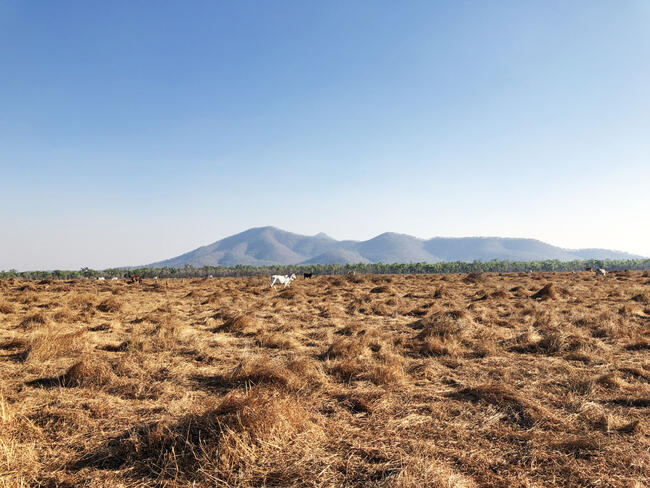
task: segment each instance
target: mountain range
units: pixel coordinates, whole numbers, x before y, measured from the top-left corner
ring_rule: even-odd
[[[447,261],[487,261],[491,260],[528,261],[553,260],[568,261],[578,259],[640,259],[644,257],[623,252],[603,249],[563,249],[535,239],[491,237],[471,237],[453,238],[437,237],[426,240],[403,234],[387,232],[365,241],[336,240],[323,233],[312,236],[300,235],[269,226],[250,229],[170,259],[150,264],[149,267],[181,267],[187,265],[198,267],[207,266],[320,264],[387,263],[407,263],[420,262],[433,263]]]

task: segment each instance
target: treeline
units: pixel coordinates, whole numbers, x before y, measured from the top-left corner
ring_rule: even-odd
[[[15,270],[0,271],[0,278],[18,277],[25,279],[75,279],[104,277],[109,279],[113,277],[124,278],[135,275],[145,278],[236,277],[268,275],[276,274],[311,273],[318,275],[330,275],[345,274],[353,272],[363,274],[369,273],[378,274],[420,274],[484,272],[556,272],[579,271],[589,268],[603,268],[607,270],[643,270],[650,269],[650,258],[640,260],[577,260],[565,262],[557,260],[519,262],[494,260],[486,262],[476,261],[472,262],[410,263],[401,263],[387,264],[381,263],[336,265],[281,265],[257,267],[240,265],[231,267],[216,266],[193,267],[188,265],[181,268],[142,268],[132,269],[114,268],[103,270],[94,270],[87,267],[77,271],[64,270],[19,272]]]

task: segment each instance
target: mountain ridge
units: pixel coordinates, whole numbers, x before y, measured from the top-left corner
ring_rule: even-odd
[[[448,261],[488,261],[493,259],[515,261],[536,261],[554,259],[565,261],[580,259],[641,259],[645,257],[620,251],[594,248],[578,249],[564,249],[532,238],[492,237],[438,237],[423,239],[406,234],[385,232],[365,241],[343,240],[339,241],[322,232],[312,236],[297,234],[270,226],[249,229],[172,258],[152,263],[149,267],[220,266],[251,265],[255,266],[276,265],[381,263],[408,263],[419,262],[434,263]]]

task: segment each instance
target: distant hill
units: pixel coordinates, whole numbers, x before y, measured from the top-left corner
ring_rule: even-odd
[[[338,241],[322,233],[312,236],[299,235],[273,227],[253,228],[173,258],[151,264],[150,267],[217,266],[254,265],[252,266],[303,264],[405,263],[421,262],[434,263],[444,261],[486,261],[493,260],[528,261],[553,260],[568,261],[578,259],[640,259],[644,257],[623,252],[603,249],[584,249],[572,250],[559,248],[535,239],[488,237],[445,238],[439,237],[426,240],[407,235],[388,232],[366,241]]]

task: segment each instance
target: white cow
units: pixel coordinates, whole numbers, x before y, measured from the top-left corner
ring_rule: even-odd
[[[102,276],[101,276],[97,278],[97,280],[102,281],[103,281],[106,279]]]
[[[275,289],[275,285],[278,283],[283,284],[285,288],[289,286],[290,286],[291,282],[296,279],[296,275],[294,274],[290,274],[292,275],[273,275],[271,278],[271,282],[270,284],[271,288]]]
[[[605,269],[599,268],[595,270],[595,273],[596,277],[601,276],[605,277],[607,273],[607,272]]]
[[[119,279],[116,277],[112,277],[111,279],[112,281],[116,281]]]

